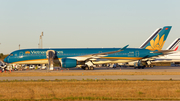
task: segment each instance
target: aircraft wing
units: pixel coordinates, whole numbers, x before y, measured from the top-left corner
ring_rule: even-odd
[[[94,54],[90,54],[93,56],[104,55],[111,54],[115,53],[120,52],[126,49],[129,45],[127,45],[122,48],[116,51],[107,52]]]
[[[96,60],[98,58],[106,56],[109,54],[112,54],[123,51],[130,45],[127,45],[122,48],[116,51],[104,52],[103,53],[91,54],[80,56],[75,57],[71,57],[69,58],[77,59],[79,61],[92,60]]]

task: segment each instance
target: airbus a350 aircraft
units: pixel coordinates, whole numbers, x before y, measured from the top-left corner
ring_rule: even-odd
[[[93,65],[95,64],[114,63],[121,63],[139,60],[165,54],[166,53],[170,51],[165,50],[161,50],[171,29],[171,26],[165,26],[159,33],[156,37],[151,40],[144,48],[128,48],[127,49],[128,45],[122,48],[66,48],[38,49],[27,49],[17,50],[13,52],[3,60],[7,63],[24,64],[48,64],[52,65],[54,63],[52,62],[59,63],[61,67],[68,68],[72,68],[78,66],[76,65],[81,65],[82,69],[88,70],[88,69],[92,70],[94,69]]]

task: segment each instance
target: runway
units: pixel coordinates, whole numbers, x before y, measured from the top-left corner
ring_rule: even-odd
[[[180,75],[108,75],[90,76],[85,76],[81,75],[83,76],[33,76],[15,77],[0,77],[0,80],[33,80],[52,80],[63,79],[70,80],[74,79],[79,80],[85,80],[89,79],[96,80],[108,79],[115,80],[180,80]],[[69,70],[65,70],[63,69],[63,72],[81,72],[85,73],[86,72],[180,72],[180,67],[157,67],[141,69],[133,69],[132,67],[124,68],[119,68],[119,67],[115,69],[103,67],[104,68],[97,68],[94,70],[83,70],[79,68],[72,68]],[[27,71],[14,71],[18,73],[19,72],[23,73],[30,72],[46,72],[46,70],[31,70]],[[57,72],[61,73],[62,71],[58,71],[54,70],[56,71],[49,71],[52,72]]]

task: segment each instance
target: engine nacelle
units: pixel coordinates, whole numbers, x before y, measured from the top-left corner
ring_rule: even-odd
[[[77,60],[75,59],[66,58],[62,58],[61,61],[61,66],[65,68],[70,68],[78,66],[77,65]]]

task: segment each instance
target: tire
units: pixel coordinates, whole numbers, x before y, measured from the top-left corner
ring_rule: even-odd
[[[80,67],[85,70],[85,67],[84,66]]]
[[[90,70],[94,70],[94,67],[92,66],[90,66]]]
[[[136,67],[133,68],[136,69]]]
[[[85,70],[89,70],[89,67],[87,66],[86,65]]]

